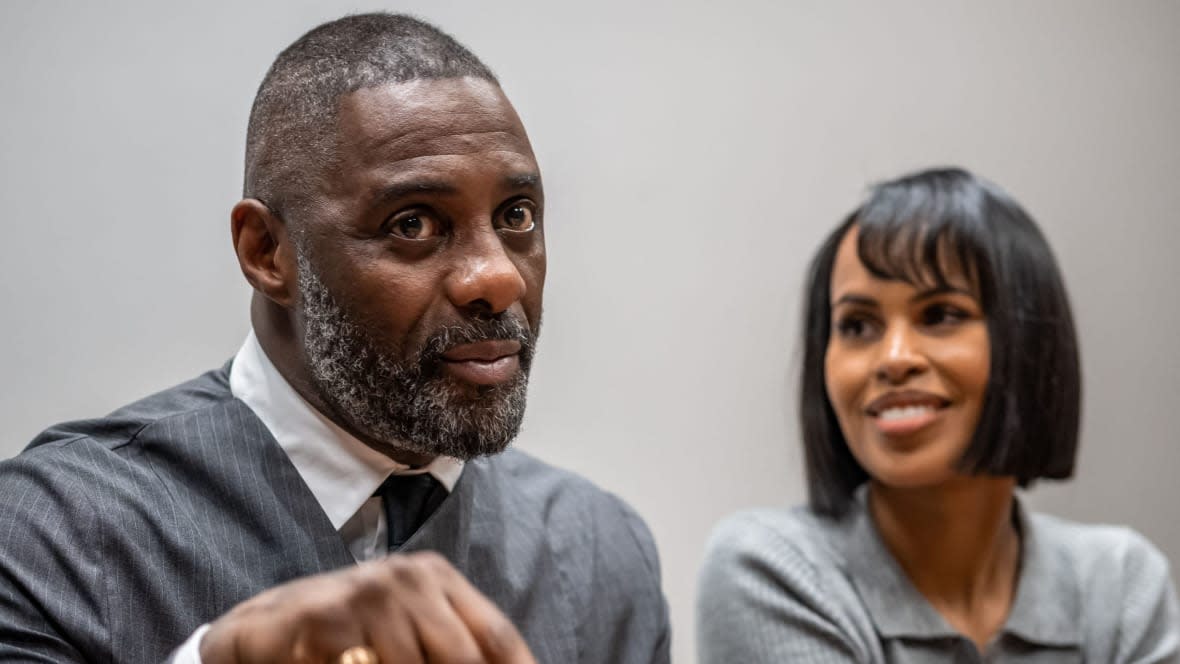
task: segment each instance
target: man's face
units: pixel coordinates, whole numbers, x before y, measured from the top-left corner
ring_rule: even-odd
[[[295,319],[314,389],[337,418],[374,447],[389,446],[428,457],[439,454],[466,458],[502,451],[516,434],[523,416],[528,373],[540,320],[546,262],[542,224],[543,198],[539,170],[521,122],[498,87],[490,82],[466,78],[416,81],[359,90],[342,98],[338,121],[339,161],[325,168],[323,191],[296,236],[300,300]]]

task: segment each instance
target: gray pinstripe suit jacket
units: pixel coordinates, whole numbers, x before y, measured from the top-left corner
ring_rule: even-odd
[[[124,408],[104,418],[59,425],[44,432],[21,455],[0,464],[0,662],[160,662],[195,629],[250,596],[281,582],[353,564],[349,551],[282,450],[250,409],[230,394],[225,367]],[[402,550],[432,549],[442,553],[518,625],[540,663],[667,663],[669,630],[654,544],[644,524],[624,503],[573,474],[554,469],[519,451],[468,463],[454,491]]]

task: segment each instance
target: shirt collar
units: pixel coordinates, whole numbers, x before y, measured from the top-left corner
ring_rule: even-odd
[[[335,528],[339,530],[361,507],[390,475],[429,472],[450,492],[463,470],[463,461],[449,457],[437,457],[425,467],[416,469],[396,462],[366,445],[307,403],[282,376],[263,350],[252,329],[232,362],[230,373],[231,394],[245,403],[261,420],[290,459]]]
[[[1015,504],[1016,523],[1021,535],[1022,558],[1020,576],[1015,600],[1003,630],[1028,642],[1057,646],[1079,646],[1081,642],[1081,619],[1082,599],[1079,585],[1071,575],[1072,566],[1063,551],[1036,526],[1037,519],[1026,511],[1019,499]]]
[[[850,577],[879,634],[884,638],[908,637],[929,639],[953,637],[958,635],[912,584],[881,539],[867,507],[867,484],[857,489],[849,512],[844,518],[845,523],[843,548]]]
[[[857,490],[849,514],[843,518],[842,543],[847,570],[879,634],[884,638],[937,639],[960,636],[914,586],[882,541],[867,507],[867,484]],[[1031,643],[1064,647],[1080,645],[1078,626],[1081,604],[1078,588],[1068,576],[1069,566],[1042,536],[1018,499],[1014,503],[1016,522],[1021,534],[1021,560],[1015,600],[1000,634],[1009,634]]]

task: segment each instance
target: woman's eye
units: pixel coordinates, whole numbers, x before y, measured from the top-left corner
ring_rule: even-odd
[[[500,216],[499,228],[515,232],[524,232],[532,230],[535,225],[534,212],[533,208],[529,205],[518,203],[507,207]]]
[[[393,220],[389,227],[389,232],[393,235],[404,239],[415,240],[427,239],[437,234],[438,230],[437,224],[428,217],[422,214],[410,214]]]
[[[921,315],[923,325],[930,326],[935,326],[953,324],[963,321],[968,317],[967,313],[955,307],[942,304],[935,304],[924,309]]]
[[[838,320],[836,326],[837,333],[842,337],[855,340],[862,340],[870,337],[874,333],[874,328],[870,320],[860,316],[849,316]]]

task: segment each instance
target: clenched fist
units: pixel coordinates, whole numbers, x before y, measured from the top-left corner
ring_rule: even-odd
[[[431,552],[394,555],[340,571],[304,578],[270,589],[242,603],[214,622],[199,644],[202,664],[255,664],[281,662],[316,664],[331,663],[348,648],[364,645],[376,652],[382,664],[452,663],[457,664],[534,664],[533,658],[518,631],[504,615],[441,556]]]

